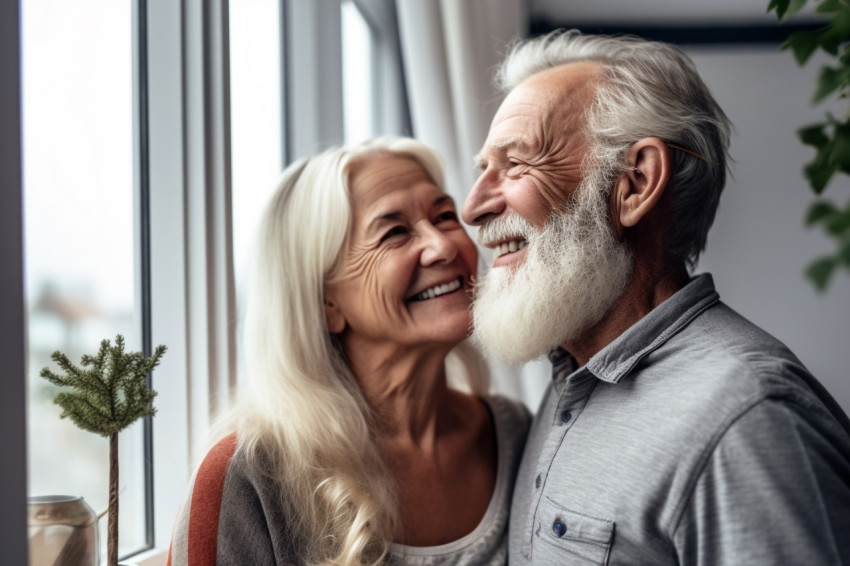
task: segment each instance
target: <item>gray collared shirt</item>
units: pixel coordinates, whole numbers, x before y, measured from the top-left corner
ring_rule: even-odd
[[[776,564],[832,565],[850,563],[850,422],[836,403],[786,347],[720,302],[710,275],[704,274],[693,280],[576,370],[574,359],[561,349],[552,353],[553,379],[533,423],[515,488],[509,533],[509,564],[769,565]]]

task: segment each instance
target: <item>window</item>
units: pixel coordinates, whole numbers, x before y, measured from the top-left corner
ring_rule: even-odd
[[[233,217],[233,249],[238,311],[242,311],[245,280],[250,264],[250,254],[260,216],[264,206],[275,188],[283,168],[284,152],[282,92],[281,13],[279,0],[247,0],[230,3],[229,11],[231,130]]]
[[[341,5],[342,15],[343,106],[345,139],[346,143],[354,143],[372,137],[374,130],[373,105],[374,97],[373,48],[372,30],[353,0],[343,0]]]
[[[137,228],[134,224],[134,137],[133,126],[132,1],[86,0],[70,3],[57,0],[25,0],[21,3],[22,39],[22,118],[25,232],[25,264],[28,323],[29,387],[28,441],[30,495],[62,494],[82,496],[97,513],[106,511],[108,496],[108,440],[77,428],[69,419],[59,419],[61,409],[51,401],[59,389],[37,375],[45,365],[57,370],[49,355],[56,350],[64,351],[76,365],[83,353],[95,353],[102,339],[124,334],[128,349],[142,350]],[[144,549],[148,537],[146,522],[143,423],[139,422],[120,435],[120,555]]]
[[[94,353],[102,340],[123,333],[131,350],[165,343],[169,349],[153,376],[157,412],[146,435],[140,425],[120,435],[121,479],[120,554],[141,566],[162,566],[177,513],[192,471],[204,452],[206,431],[215,414],[229,405],[236,375],[236,293],[258,216],[286,162],[344,141],[342,15],[339,2],[282,2],[278,0],[79,0],[28,0],[0,5],[0,28],[20,32],[22,78],[13,74],[17,34],[1,34],[0,99],[3,119],[16,115],[20,78],[23,142],[12,128],[1,131],[0,157],[4,165],[23,156],[23,182],[14,166],[0,168],[8,186],[24,185],[26,305],[21,291],[17,233],[2,251],[16,285],[4,283],[0,300],[12,315],[26,311],[27,336],[19,316],[4,317],[2,324],[19,338],[2,343],[18,352],[25,336],[29,357],[27,377],[13,362],[11,375],[21,375],[19,389],[12,378],[0,417],[4,425],[21,416],[11,427],[0,427],[13,440],[27,436],[31,460],[27,490],[21,462],[0,461],[0,470],[15,492],[81,494],[97,512],[106,509],[108,442],[59,418],[46,382],[37,375],[55,349],[63,350],[77,363],[81,353]],[[347,127],[351,137],[372,135],[376,122],[376,84],[356,78],[380,71],[371,55],[362,56],[372,70],[354,70],[351,96],[359,96],[360,124]],[[374,6],[369,26],[355,18],[352,49],[376,50],[374,21],[391,22],[392,18],[375,18]],[[0,226],[14,228],[22,218],[16,193],[4,190]],[[10,497],[9,521],[20,527],[3,529],[17,540],[22,539],[21,509]],[[24,380],[30,388],[29,434],[20,411]],[[17,564],[22,547],[4,544]],[[145,475],[154,480],[146,490]]]

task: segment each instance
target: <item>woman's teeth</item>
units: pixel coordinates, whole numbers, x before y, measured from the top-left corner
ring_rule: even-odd
[[[494,248],[498,257],[512,252],[515,252],[527,246],[527,240],[513,240],[499,244]]]
[[[460,279],[453,280],[455,281],[435,286],[417,294],[412,297],[411,300],[420,301],[429,299],[457,290],[461,285]]]

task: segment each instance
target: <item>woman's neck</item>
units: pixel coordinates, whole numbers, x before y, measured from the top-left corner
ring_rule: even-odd
[[[486,407],[478,398],[448,388],[444,366],[449,347],[400,351],[396,348],[377,348],[361,344],[357,349],[346,343],[349,364],[377,418],[376,435],[377,446],[399,486],[404,486],[398,493],[399,529],[395,534],[395,542],[417,546],[431,546],[456,540],[472,531],[480,522],[486,511],[495,488],[497,471],[495,431]]]
[[[359,383],[366,399],[376,414],[379,435],[383,441],[408,445],[427,452],[433,450],[440,427],[444,425],[441,418],[449,401],[450,394],[447,385],[444,363],[448,350],[444,348],[417,351],[407,350],[401,352],[395,348],[346,347],[346,352],[351,369]]]

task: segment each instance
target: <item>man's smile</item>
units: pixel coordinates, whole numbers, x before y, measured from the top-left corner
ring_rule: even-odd
[[[517,240],[513,240],[507,241],[497,244],[493,247],[497,257],[500,257],[506,254],[515,252],[526,247],[528,243],[525,239],[521,239]]]

